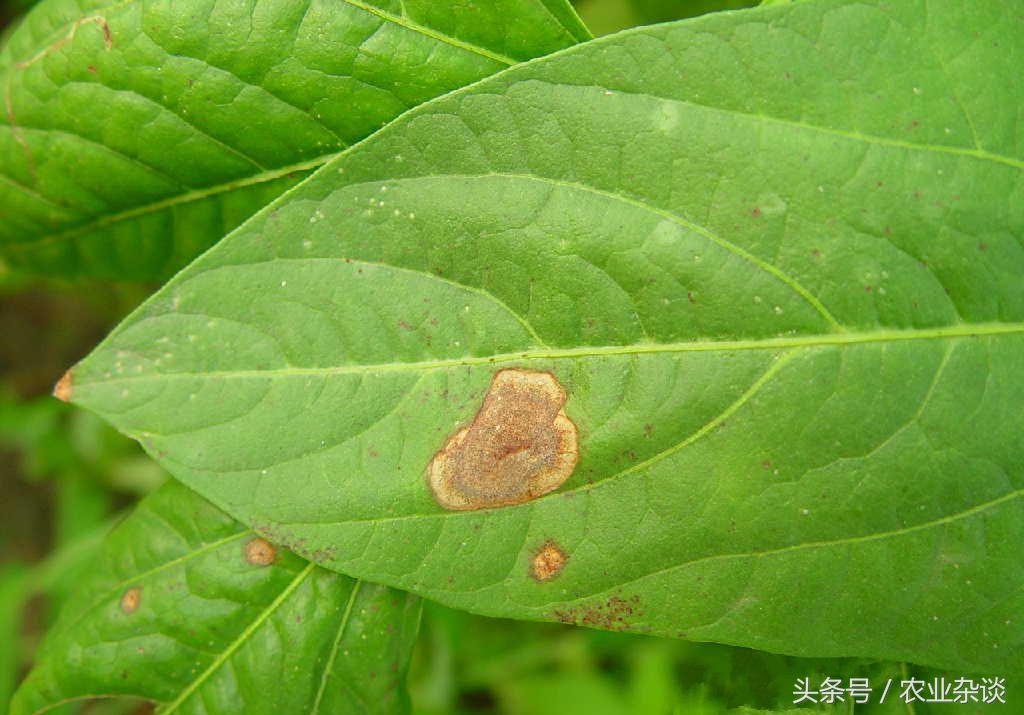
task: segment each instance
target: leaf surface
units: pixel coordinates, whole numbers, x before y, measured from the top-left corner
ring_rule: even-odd
[[[159,702],[161,713],[403,713],[409,706],[403,683],[418,626],[420,605],[415,597],[328,571],[269,544],[186,488],[171,482],[146,499],[108,538],[96,567],[66,607],[41,648],[32,671],[15,695],[11,713],[43,713],[64,702],[86,698],[132,695]]]
[[[881,5],[825,0],[718,15],[623,33],[526,64],[415,110],[345,154],[195,262],[137,312],[71,374],[71,397],[137,438],[176,476],[252,527],[333,569],[407,589],[474,612],[717,641],[806,656],[866,656],[963,669],[1020,669],[1024,663],[1024,573],[1018,551],[1024,537],[1024,167],[1015,64],[1024,51],[1013,4],[897,1]],[[428,489],[428,463],[478,412],[496,370],[549,371],[567,393],[564,412],[578,430],[579,458],[568,480],[551,494],[514,506],[470,511],[444,510]],[[558,547],[541,580],[530,577],[547,543]]]
[[[565,0],[504,0],[477,4],[458,0],[325,0],[236,2],[143,0],[111,3],[95,0],[47,0],[32,12],[0,53],[0,89],[5,95],[0,128],[0,254],[22,269],[61,275],[145,279],[168,275],[345,147],[360,140],[408,108],[520,61],[551,52],[586,38],[586,32]]]

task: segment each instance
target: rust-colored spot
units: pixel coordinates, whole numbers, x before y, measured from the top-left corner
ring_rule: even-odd
[[[547,581],[559,575],[565,566],[568,556],[560,546],[553,541],[549,540],[542,545],[533,556],[531,567],[531,575],[538,581]]]
[[[470,425],[457,431],[434,457],[428,466],[428,481],[435,498],[442,507],[454,510],[469,510],[514,505],[529,501],[557,489],[575,469],[578,453],[577,429],[562,409],[566,400],[566,392],[551,373],[518,369],[504,369],[495,374],[481,407]]]
[[[52,393],[55,397],[65,402],[69,402],[71,398],[73,389],[73,380],[72,371],[68,369],[55,385]]]
[[[133,587],[126,590],[122,596],[120,602],[120,607],[123,613],[130,615],[138,609],[141,599],[141,589],[137,587]]]
[[[594,628],[619,631],[628,630],[639,630],[634,623],[635,619],[640,613],[640,602],[637,596],[628,597],[612,596],[605,601],[580,605],[570,606],[564,609],[557,609],[552,612],[552,616],[557,620],[567,624],[582,625]]]
[[[276,547],[268,541],[260,537],[256,537],[247,542],[245,549],[245,555],[246,561],[250,564],[258,566],[266,566],[275,562],[277,550]]]

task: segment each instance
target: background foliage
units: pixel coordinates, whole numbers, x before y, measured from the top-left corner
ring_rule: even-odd
[[[75,595],[76,578],[86,570],[104,534],[140,496],[152,492],[166,477],[137,447],[91,415],[49,398],[50,387],[68,366],[82,357],[155,286],[77,285],[23,278],[0,264],[0,510],[0,709],[27,669],[39,640],[61,606]],[[736,648],[479,617],[427,603],[410,679],[414,709],[422,713],[480,712],[491,711],[543,715],[578,711],[592,713],[717,713],[742,706],[779,710],[790,705],[795,678],[870,676],[874,682],[913,675],[927,679],[940,673],[904,664],[843,659],[801,659]],[[578,0],[578,11],[595,34],[755,4],[741,0]],[[60,711],[100,713],[147,712],[145,703],[120,701],[68,706]],[[32,0],[0,1],[0,26],[5,33]],[[976,707],[909,708],[896,702],[867,712],[975,711]]]

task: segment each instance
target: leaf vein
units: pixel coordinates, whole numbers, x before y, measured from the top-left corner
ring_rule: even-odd
[[[217,670],[226,663],[233,653],[260,628],[305,580],[316,567],[315,563],[309,563],[282,591],[242,632],[238,637],[227,646],[208,668],[192,681],[166,709],[161,711],[163,715],[168,715],[176,710]]]

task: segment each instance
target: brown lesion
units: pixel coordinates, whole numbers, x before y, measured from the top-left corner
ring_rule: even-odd
[[[139,607],[141,600],[141,589],[138,587],[133,587],[126,590],[123,594],[120,600],[120,607],[123,613],[129,615],[135,612]]]
[[[563,623],[574,625],[580,625],[604,630],[641,632],[645,630],[636,622],[641,613],[639,596],[611,596],[606,600],[574,605],[552,611],[553,618]]]
[[[560,574],[568,561],[568,554],[555,542],[549,539],[534,553],[531,563],[531,574],[534,579],[540,582],[551,580]]]
[[[548,493],[559,487],[574,470],[578,456],[577,428],[562,410],[568,396],[552,373],[517,369],[504,369],[495,374],[481,407],[471,423],[451,436],[427,467],[429,485],[438,503],[447,509],[470,510],[514,505],[526,502]]]
[[[268,541],[260,537],[256,537],[247,542],[245,549],[245,557],[247,562],[252,565],[261,566],[267,566],[272,564],[276,561],[277,551],[275,546]]]

